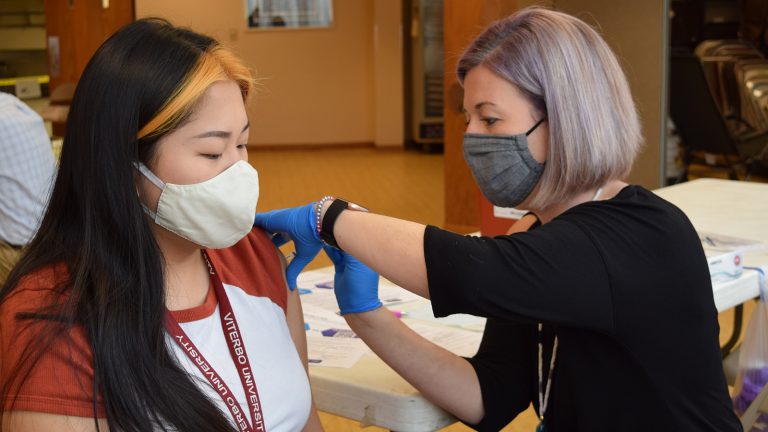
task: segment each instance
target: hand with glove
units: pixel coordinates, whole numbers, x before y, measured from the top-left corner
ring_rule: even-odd
[[[326,245],[322,247],[334,264],[336,272],[334,278],[334,289],[341,314],[360,313],[369,311],[379,308],[382,304],[378,297],[378,289],[379,275],[352,256],[342,251]]]
[[[290,291],[296,289],[296,279],[305,266],[311,262],[319,252],[322,244],[317,232],[316,223],[315,202],[311,204],[299,207],[271,211],[257,214],[255,219],[254,225],[262,228],[269,233],[273,235],[272,239],[277,247],[291,240],[294,242],[296,254],[294,258],[289,264],[286,270],[286,277]]]

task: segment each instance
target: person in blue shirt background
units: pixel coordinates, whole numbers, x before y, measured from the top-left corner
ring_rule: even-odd
[[[42,118],[22,101],[10,94],[0,92],[0,283],[5,280],[12,267],[18,259],[21,250],[34,236],[46,207],[56,168],[50,141]]]

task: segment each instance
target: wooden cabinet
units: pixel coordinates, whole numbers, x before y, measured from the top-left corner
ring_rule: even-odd
[[[59,84],[77,82],[88,61],[99,46],[114,32],[134,20],[134,0],[45,0],[45,18],[48,47],[50,84],[52,93]]]
[[[29,80],[40,79],[42,85],[47,81],[47,72],[43,0],[1,0],[0,5],[0,91],[12,93],[17,93],[15,86],[17,77]],[[42,90],[44,95],[47,91],[47,87]]]
[[[444,80],[444,155],[445,189],[445,228],[459,232],[470,232],[480,230],[480,205],[482,196],[463,158],[462,144],[466,121],[462,112],[463,92],[457,81],[455,69],[461,54],[469,43],[490,23],[517,10],[518,0],[444,0],[444,63],[445,67]]]

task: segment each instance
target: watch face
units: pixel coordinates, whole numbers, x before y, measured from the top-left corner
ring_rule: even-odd
[[[368,212],[370,211],[366,208],[354,203],[350,202],[348,202],[348,208],[352,210],[360,211],[364,212]]]

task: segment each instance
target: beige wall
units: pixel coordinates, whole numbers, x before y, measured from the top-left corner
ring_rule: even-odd
[[[205,0],[136,0],[136,17],[156,15],[209,34],[230,45],[255,69],[262,80],[262,89],[249,108],[253,128],[250,141],[257,145],[372,143],[379,145],[403,145],[403,100],[401,5],[399,0],[334,0],[334,26],[330,29],[306,30],[245,30],[243,2],[213,2]],[[519,0],[519,6],[548,3],[600,25],[602,33],[618,55],[626,71],[641,115],[646,145],[630,177],[630,181],[654,188],[660,186],[661,170],[662,81],[663,11],[664,0],[620,0],[621,7],[613,0]]]
[[[403,11],[399,0],[374,0],[374,110],[375,143],[379,146],[403,146],[404,130],[403,58],[402,19]]]
[[[661,187],[663,145],[661,137],[666,93],[664,70],[666,50],[665,22],[666,18],[665,0],[554,0],[555,6],[559,9],[577,16],[592,24],[599,23],[600,32],[618,56],[626,73],[641,117],[642,129],[646,144],[638,158],[628,180],[632,183],[639,184],[649,188]]]
[[[207,0],[135,0],[136,17],[159,16],[167,18],[177,25],[185,25],[214,37],[233,48],[256,72],[261,81],[261,90],[249,107],[252,126],[251,141],[254,145],[287,145],[369,143],[402,145],[403,133],[402,118],[402,58],[399,37],[393,42],[391,31],[399,26],[401,2],[393,0],[334,0],[334,25],[329,29],[285,30],[249,30],[245,28],[243,1],[214,2]],[[374,23],[380,27],[378,44],[374,43]],[[400,98],[399,107],[396,100],[381,102],[383,96]]]

